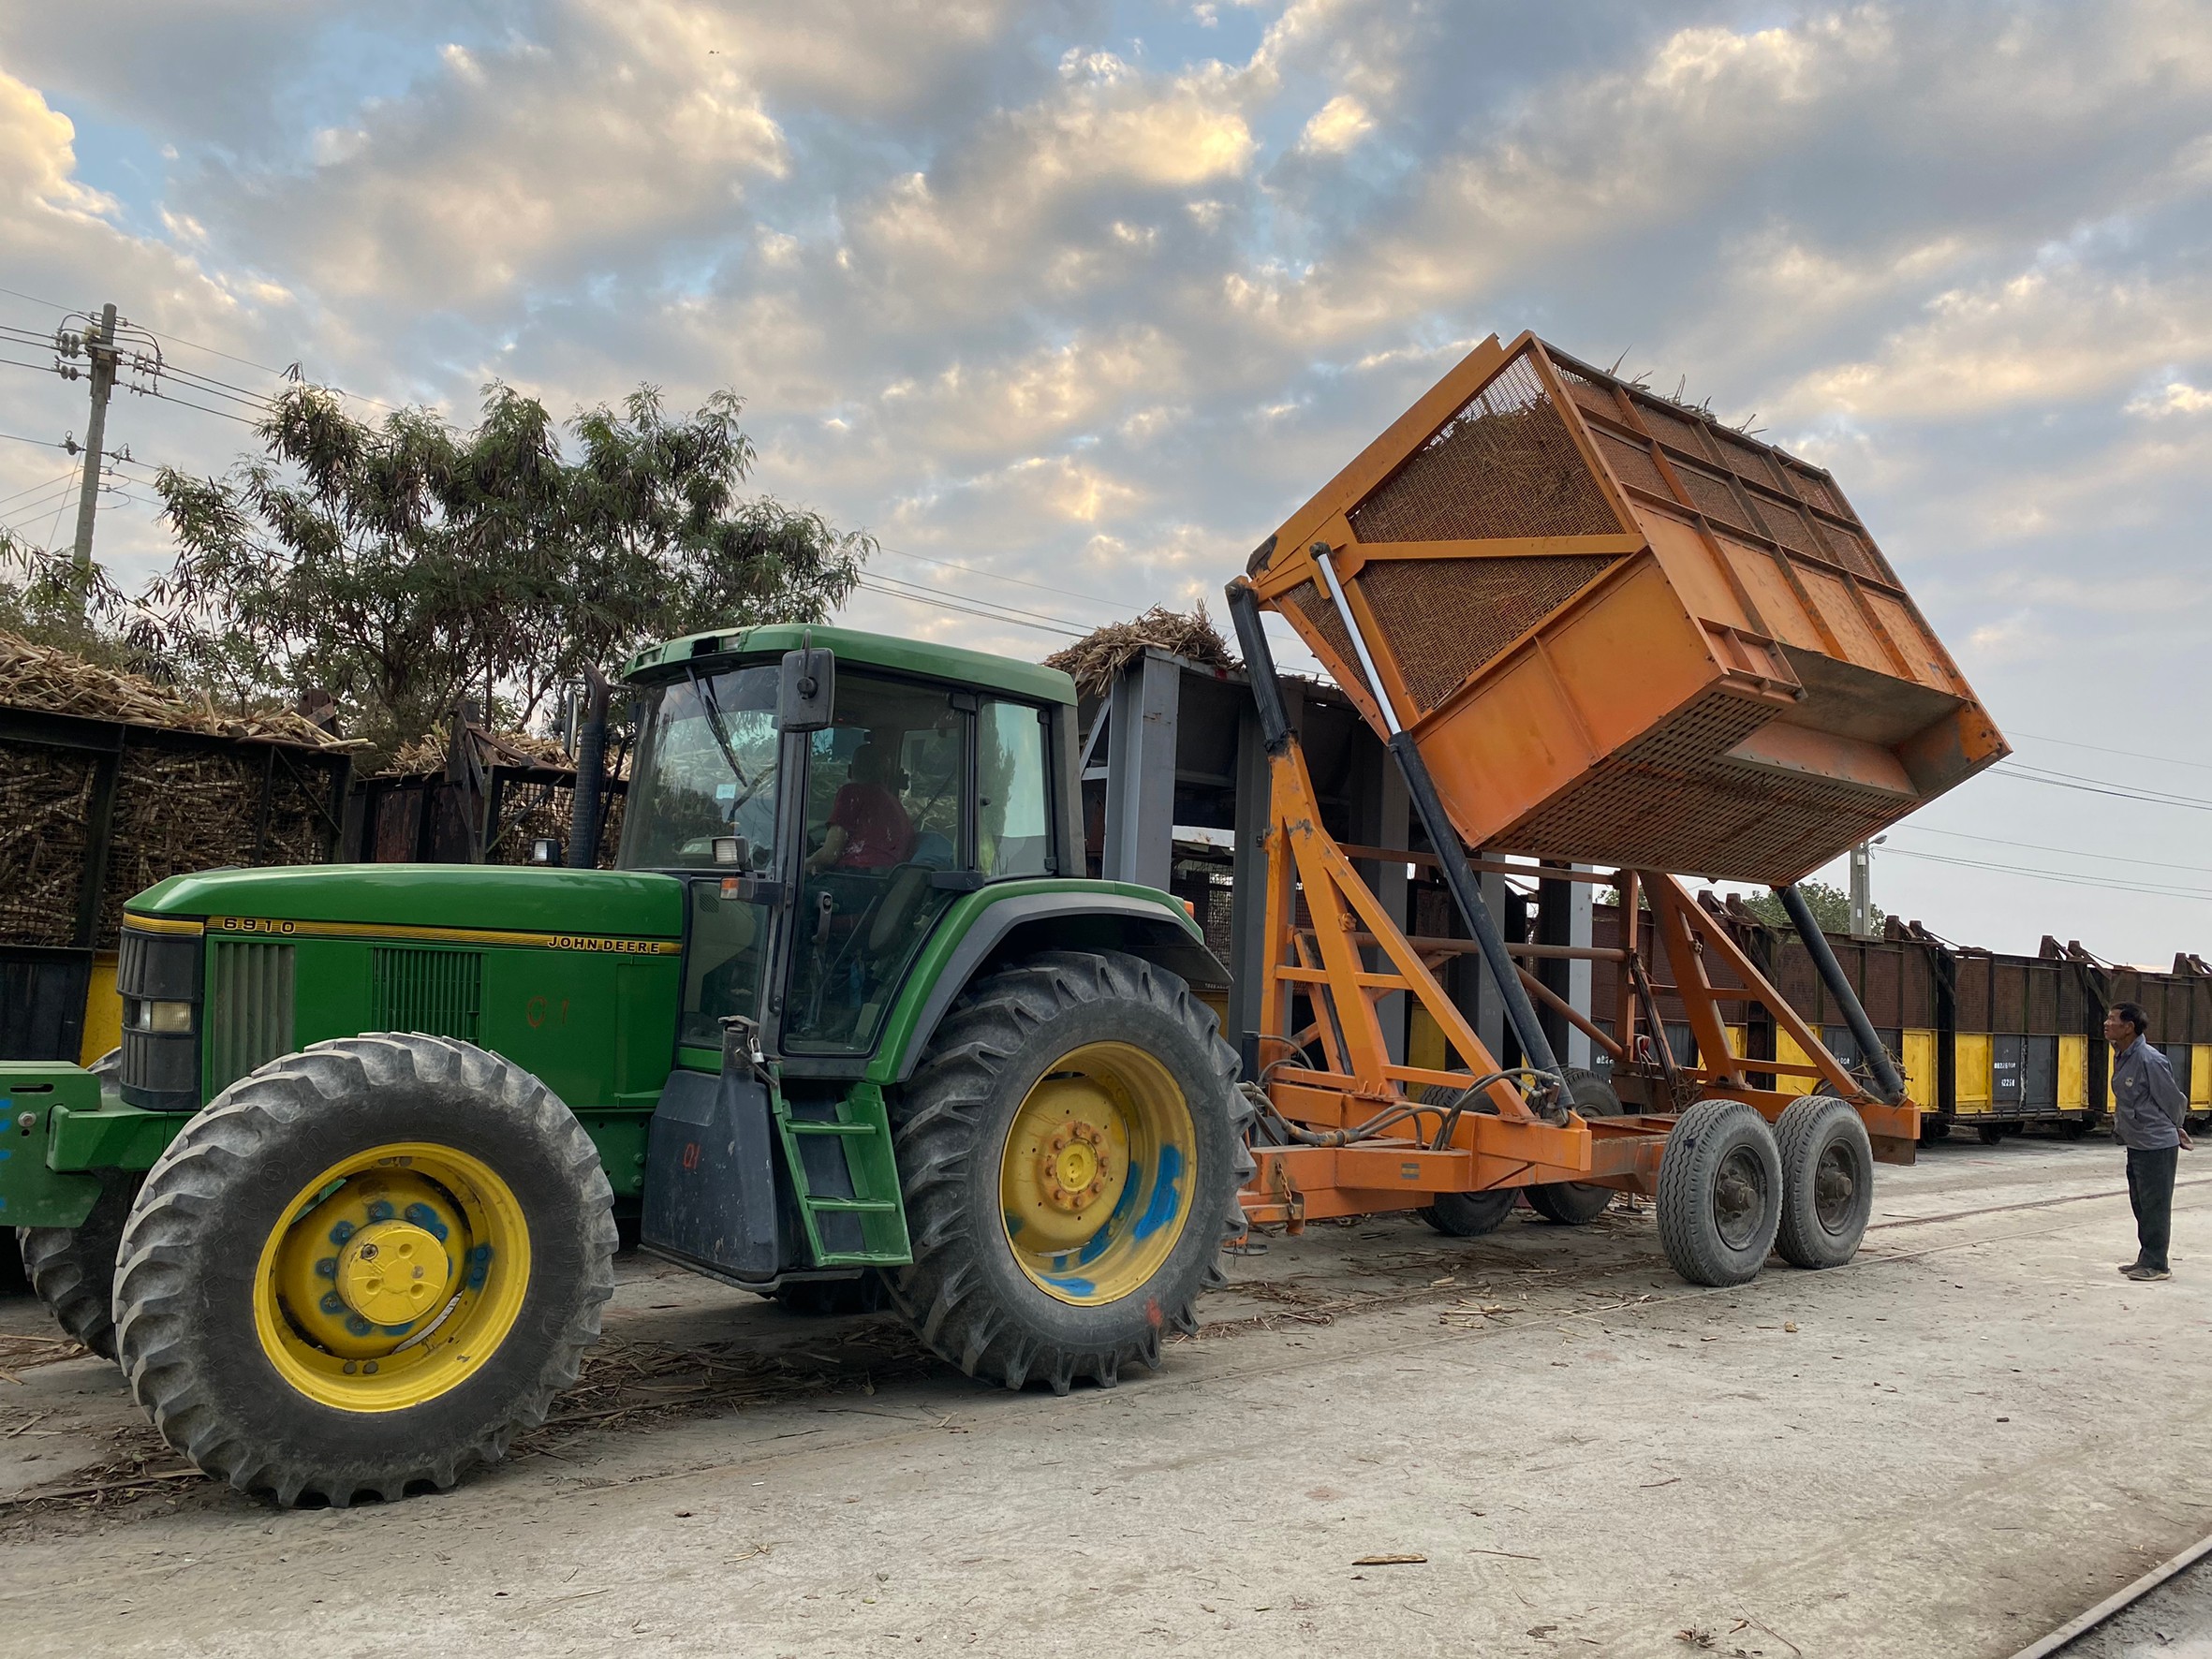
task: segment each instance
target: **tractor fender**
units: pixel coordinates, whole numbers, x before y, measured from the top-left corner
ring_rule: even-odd
[[[1164,891],[1145,898],[1133,893],[1060,891],[1010,894],[990,902],[973,915],[924,991],[904,1033],[881,1050],[870,1075],[885,1085],[906,1081],[913,1071],[941,1020],[970,982],[998,965],[1051,949],[1113,950],[1141,958],[1177,975],[1197,989],[1226,990],[1230,977],[1182,905]]]

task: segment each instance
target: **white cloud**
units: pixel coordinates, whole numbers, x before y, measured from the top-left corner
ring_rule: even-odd
[[[1374,119],[1362,100],[1348,94],[1335,95],[1305,123],[1298,146],[1310,154],[1341,154],[1355,147],[1375,126]]]

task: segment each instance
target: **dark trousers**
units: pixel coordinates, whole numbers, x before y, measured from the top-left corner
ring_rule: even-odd
[[[2127,1176],[2130,1197],[2138,1231],[2140,1263],[2163,1269],[2168,1266],[2172,1202],[2179,1149],[2127,1150]]]

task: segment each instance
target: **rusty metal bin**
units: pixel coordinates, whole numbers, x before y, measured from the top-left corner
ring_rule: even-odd
[[[2048,955],[2028,956],[1954,947],[1956,1014],[1954,1108],[1961,1120],[1995,1124],[2055,1119],[2085,1122],[2098,1112],[2091,1034],[2101,1018],[2086,965]]]
[[[2131,1001],[2143,1006],[2148,1022],[2146,1037],[2167,1056],[2176,1079],[2188,1090],[2192,1119],[2212,1113],[2212,971],[2202,959],[2185,953],[2176,956],[2171,974],[2127,966],[2097,967],[2087,970],[2091,981],[2098,981],[2093,1019],[2100,1031],[2104,1009],[2118,1002]],[[2107,1052],[2096,1074],[2096,1097],[2099,1109],[2109,1110]]]
[[[1378,690],[1419,746],[1453,823],[1469,845],[1589,862],[1776,883],[1793,881],[2008,753],[2008,748],[1829,474],[1523,336],[1482,345],[1262,544],[1247,567],[1261,599],[1277,607],[1381,731]],[[1369,686],[1313,549],[1324,546],[1383,683]]]
[[[1950,1040],[1953,1019],[1950,969],[1943,946],[1929,938],[1892,927],[1881,938],[1865,939],[1833,932],[1824,935],[1881,1042],[1905,1076],[1910,1093],[1926,1115],[1952,1111],[1954,1083]],[[1794,1009],[1815,1028],[1823,1045],[1849,1066],[1865,1061],[1834,997],[1827,992],[1805,946],[1793,936],[1781,936],[1776,946],[1775,982]],[[1804,1061],[1785,1036],[1777,1060]],[[1802,1079],[1783,1081],[1784,1092],[1805,1093],[1811,1083]]]

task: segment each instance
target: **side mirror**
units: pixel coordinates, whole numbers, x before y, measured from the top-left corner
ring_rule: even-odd
[[[834,695],[834,654],[830,649],[822,648],[787,652],[781,661],[776,724],[780,731],[806,733],[824,729],[831,725]]]

